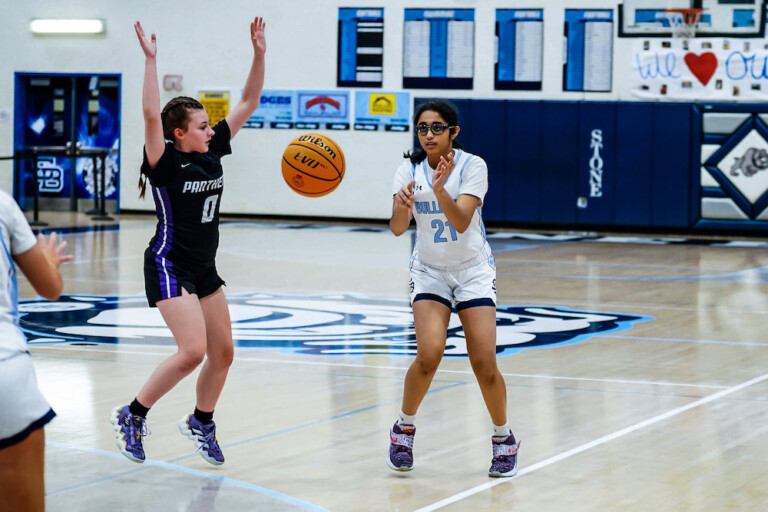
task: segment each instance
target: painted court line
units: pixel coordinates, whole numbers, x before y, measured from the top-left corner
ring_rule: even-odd
[[[604,436],[582,445],[524,468],[519,471],[516,477],[509,479],[499,479],[475,487],[449,497],[440,501],[419,509],[413,512],[430,512],[444,507],[503,483],[508,482],[525,475],[554,464],[566,459],[642,429],[649,426],[726,396],[764,381],[768,379],[768,373],[729,388],[725,389],[707,397],[669,411],[623,429]]]
[[[50,496],[78,489],[99,483],[117,479],[127,475],[143,472],[152,466],[190,474],[226,483],[249,490],[316,512],[328,512],[327,509],[311,504],[290,496],[269,489],[245,482],[206,472],[165,462],[147,459],[142,467],[112,475],[95,480],[85,482],[72,486],[48,491],[45,495]],[[65,444],[56,442],[46,441],[46,445],[73,450],[123,459],[123,454]]]
[[[621,384],[704,388],[717,389],[726,389],[728,386],[718,385],[656,381],[579,377],[574,377],[539,374],[503,373],[504,377],[532,378],[539,379],[606,383]],[[332,367],[341,367],[408,371],[408,366],[384,366],[349,363],[334,363],[318,361],[283,360],[277,359],[244,357],[236,354],[235,363],[240,361],[273,363],[295,365],[310,365]],[[31,344],[37,349],[51,349],[114,353],[114,350],[107,350],[90,347],[85,348],[63,344]],[[154,352],[138,350],[127,350],[120,348],[120,353],[125,354],[160,356],[168,357],[166,353],[161,351]],[[438,373],[474,375],[471,370],[457,370],[437,369]],[[125,344],[117,345],[108,344],[116,348],[126,346]],[[129,345],[137,348],[143,345]],[[236,351],[245,350],[238,347]]]
[[[670,342],[681,343],[708,344],[735,346],[763,347],[768,348],[768,343],[762,342],[747,342],[729,341],[707,340],[702,340],[679,338],[640,337],[638,336],[621,336],[609,334],[601,337],[605,338],[633,340]]]

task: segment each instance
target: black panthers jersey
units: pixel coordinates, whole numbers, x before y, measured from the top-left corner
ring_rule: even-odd
[[[158,256],[184,266],[194,266],[213,263],[216,255],[219,238],[219,210],[223,187],[223,171],[220,158],[231,153],[230,141],[231,133],[226,120],[221,120],[213,129],[215,133],[209,144],[209,150],[206,154],[195,152],[189,153],[178,151],[171,142],[166,142],[164,153],[154,168],[150,168],[145,150],[141,171],[150,181],[156,208],[158,220],[156,233],[150,242],[149,248]]]

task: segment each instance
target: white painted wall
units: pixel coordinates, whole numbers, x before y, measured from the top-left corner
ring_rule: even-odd
[[[475,8],[475,87],[473,91],[411,90],[411,95],[493,99],[632,100],[629,84],[631,39],[615,39],[613,92],[607,93],[562,92],[563,26],[564,8],[617,8],[617,0],[522,0],[487,1],[423,0],[417,4],[403,0],[374,1],[290,0],[274,1],[230,0],[216,2],[189,0],[182,2],[135,0],[127,1],[105,0],[0,0],[4,15],[0,25],[0,77],[0,112],[12,112],[14,103],[13,72],[76,73],[118,73],[122,75],[122,160],[121,205],[123,209],[154,210],[151,199],[139,200],[136,189],[143,137],[141,98],[144,59],[132,26],[139,19],[147,32],[158,33],[158,75],[182,74],[184,89],[181,93],[160,91],[163,103],[179,93],[196,97],[198,89],[229,89],[236,101],[250,65],[252,49],[249,39],[249,21],[258,14],[267,20],[266,89],[335,89],[338,7],[385,7],[384,90],[402,90],[403,8]],[[295,130],[243,129],[233,141],[233,155],[224,159],[226,184],[221,212],[253,214],[383,219],[390,217],[392,175],[402,159],[402,152],[410,147],[413,134],[349,132],[328,132],[343,148],[347,161],[346,177],[337,190],[323,198],[305,198],[294,193],[284,184],[280,169],[281,152],[287,143],[302,132]],[[496,8],[544,8],[545,21],[544,78],[543,92],[497,91],[493,90],[494,26]],[[28,29],[31,18],[82,18],[105,18],[107,25],[106,36],[95,38],[34,37]],[[12,153],[13,121],[0,115],[0,155]],[[0,189],[12,190],[12,164],[0,161]],[[614,32],[619,23],[614,13]]]

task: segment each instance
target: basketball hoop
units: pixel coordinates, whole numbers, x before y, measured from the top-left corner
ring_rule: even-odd
[[[669,22],[671,31],[673,37],[686,40],[694,38],[703,12],[702,8],[669,8],[664,10],[665,16]]]

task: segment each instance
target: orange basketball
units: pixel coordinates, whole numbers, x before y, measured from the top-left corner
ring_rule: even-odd
[[[337,188],[344,176],[345,170],[345,159],[342,151],[337,143],[327,136],[315,133],[308,133],[295,138],[285,149],[281,164],[283,177],[290,188],[302,195],[309,197],[317,197],[325,195]]]

